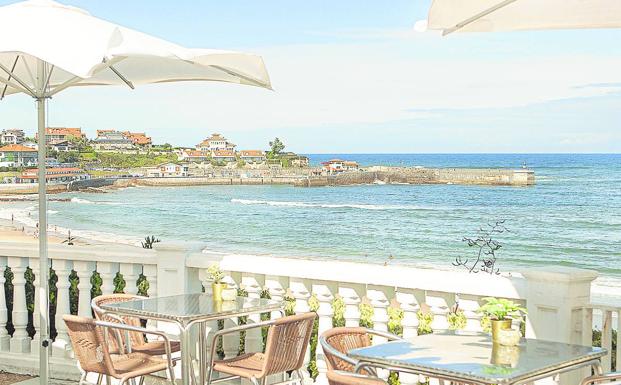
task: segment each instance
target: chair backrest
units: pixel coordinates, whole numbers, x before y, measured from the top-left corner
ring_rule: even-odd
[[[101,295],[92,299],[91,304],[96,319],[107,322],[117,323],[119,322],[118,318],[106,315],[101,306],[106,304],[131,301],[133,300],[146,298],[138,295],[119,293]],[[132,332],[128,332],[131,343],[134,346],[140,345],[145,343],[144,335],[139,332]],[[123,316],[121,318],[126,325],[138,327],[142,327],[140,319],[136,317]],[[123,352],[119,348],[117,339],[110,339],[110,348],[119,352]]]
[[[303,365],[305,355],[313,328],[313,323],[317,316],[315,312],[310,312],[281,318],[276,320],[270,327],[267,336],[263,374],[267,375],[296,370],[300,369]]]
[[[361,327],[336,327],[324,332],[321,337],[332,347],[341,353],[346,354],[352,349],[366,347],[371,345],[371,339],[365,328]],[[339,370],[353,372],[355,367],[350,363],[343,360],[324,350],[324,354],[327,362],[328,370]]]
[[[84,317],[69,315],[64,315],[63,319],[66,325],[73,349],[82,369],[87,372],[91,372],[114,376],[115,372],[109,354],[108,346],[105,341],[103,328],[96,326],[94,319]]]

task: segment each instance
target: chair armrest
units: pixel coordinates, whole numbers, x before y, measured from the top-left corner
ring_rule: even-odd
[[[581,382],[581,385],[586,385],[586,384],[606,382],[613,381],[621,381],[621,372],[610,372],[612,373],[608,373],[600,375],[595,375],[587,377]]]
[[[116,323],[101,321],[97,321],[94,323],[98,326],[111,329],[126,331],[130,331],[159,336],[163,339],[164,342],[165,352],[169,366],[173,366],[172,351],[169,337],[163,332],[152,330],[147,329],[140,327],[132,326],[120,323]]]
[[[390,341],[401,340],[403,340],[403,338],[395,334],[391,333],[367,328],[366,331],[368,334],[375,335],[386,338]]]

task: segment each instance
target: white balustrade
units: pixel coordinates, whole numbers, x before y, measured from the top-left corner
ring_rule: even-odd
[[[593,325],[599,325],[602,332],[602,346],[610,351],[613,346],[613,331],[618,329],[620,307],[590,305],[588,300],[591,274],[573,270],[529,271],[523,276],[519,274],[491,277],[400,266],[384,266],[335,261],[321,261],[249,256],[219,256],[188,252],[174,247],[151,250],[121,246],[113,249],[62,245],[50,245],[50,257],[58,278],[57,312],[55,322],[58,334],[53,358],[74,367],[68,350],[59,349],[59,344],[68,339],[61,316],[70,312],[71,305],[69,276],[73,268],[79,278],[77,302],[78,315],[90,316],[91,275],[96,270],[102,279],[101,291],[106,294],[114,292],[114,279],[119,272],[125,281],[125,293],[138,293],[138,279],[143,273],[149,284],[148,295],[152,296],[183,292],[199,291],[202,285],[206,293],[211,293],[211,283],[206,276],[206,267],[218,261],[226,272],[225,280],[231,287],[244,289],[250,298],[258,298],[265,289],[274,300],[295,299],[294,312],[301,313],[309,311],[311,296],[315,297],[319,305],[317,311],[320,334],[332,327],[334,299],[341,298],[344,305],[343,314],[346,326],[357,326],[360,322],[360,304],[370,304],[373,310],[372,321],[375,329],[387,331],[390,306],[403,310],[402,325],[404,338],[416,337],[419,324],[418,312],[429,311],[434,315],[433,329],[449,328],[448,316],[457,309],[465,317],[465,330],[480,330],[480,315],[476,312],[484,296],[510,298],[529,307],[528,335],[561,341],[587,344],[591,343]],[[37,308],[31,325],[36,333],[32,343],[27,333],[28,315],[24,272],[30,266],[35,277],[33,284],[35,289],[41,284],[36,245],[17,245],[0,242],[0,271],[10,267],[14,275],[12,321],[16,331],[10,337],[6,328],[8,316],[4,292],[4,275],[0,273],[0,359],[0,368],[21,365],[35,373],[40,331]],[[259,351],[262,347],[261,331],[257,329],[245,333],[245,352]],[[222,343],[226,358],[234,357],[239,351],[239,334],[226,337]],[[325,381],[326,363],[319,345],[317,352],[318,383]],[[609,356],[604,361],[605,368],[620,367]],[[550,308],[560,316],[550,325]],[[414,377],[403,375],[402,383],[413,383]],[[238,319],[226,320],[225,328],[234,325]],[[247,322],[259,322],[259,316],[249,316]],[[375,338],[374,343],[381,342],[382,338]],[[10,350],[11,356],[1,354]]]

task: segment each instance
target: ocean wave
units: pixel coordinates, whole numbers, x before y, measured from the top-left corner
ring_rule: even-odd
[[[73,197],[69,200],[73,203],[83,204],[104,205],[110,205],[115,206],[124,205],[124,203],[120,202],[99,201],[92,201],[85,199],[77,197]]]
[[[346,208],[368,210],[434,210],[434,208],[428,208],[419,206],[407,205],[387,205],[365,204],[337,204],[317,203],[313,203],[290,201],[275,201],[263,200],[239,199],[233,198],[230,202],[247,205],[261,205],[281,207],[292,207],[315,208]]]

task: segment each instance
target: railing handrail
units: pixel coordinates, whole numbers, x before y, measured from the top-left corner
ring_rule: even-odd
[[[149,265],[157,264],[157,257],[154,250],[142,249],[134,246],[126,245],[90,245],[84,246],[77,244],[73,245],[61,244],[50,244],[48,247],[48,255],[51,260],[68,260],[96,262],[116,262],[137,263]],[[0,257],[7,257],[34,258],[38,257],[38,243],[8,242],[3,242],[0,242]]]
[[[186,266],[193,268],[206,268],[217,260],[223,270],[228,271],[276,276],[285,276],[304,279],[393,287],[478,296],[489,296],[491,286],[494,296],[515,299],[524,299],[526,294],[526,281],[520,274],[502,275],[473,274],[444,270],[427,269],[404,265],[387,265],[359,262],[293,258],[266,256],[231,254],[218,255],[202,253],[192,253],[186,260]]]

